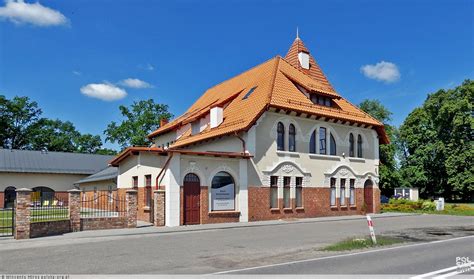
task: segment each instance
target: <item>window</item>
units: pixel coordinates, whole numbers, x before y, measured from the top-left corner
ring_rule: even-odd
[[[283,194],[284,208],[291,208],[290,201],[290,185],[291,177],[284,177],[284,185]]]
[[[350,146],[349,151],[349,157],[354,157],[354,137],[352,133],[350,133],[349,138],[349,142]]]
[[[292,124],[290,124],[289,127],[289,151],[294,152],[296,151],[295,141],[295,137],[296,133],[295,126]]]
[[[350,205],[355,205],[355,179],[350,179]]]
[[[256,86],[252,88],[245,94],[245,96],[241,99],[243,100],[247,99],[254,91],[257,87]]]
[[[361,135],[358,135],[357,144],[357,157],[361,158],[363,157],[362,152],[362,139]]]
[[[138,176],[133,176],[132,179],[132,186],[133,188],[137,188],[138,186]]]
[[[335,178],[331,178],[330,183],[330,206],[336,206],[336,180]]]
[[[331,99],[327,97],[325,99],[325,106],[330,107],[331,107]]]
[[[318,95],[316,94],[311,94],[310,97],[310,99],[313,104],[318,104]]]
[[[212,180],[211,198],[212,202],[212,210],[215,211],[235,210],[234,201],[235,203],[235,187],[234,180],[231,175],[226,172],[221,171],[214,176]]]
[[[277,150],[284,150],[284,140],[285,130],[284,126],[280,121],[277,126]]]
[[[345,187],[346,179],[341,179],[340,192],[340,205],[343,206],[345,205],[345,200],[346,196]]]
[[[317,153],[316,152],[316,130],[312,132],[310,139],[309,148],[309,152],[313,154]]]
[[[320,96],[319,96],[318,100],[318,104],[322,106],[324,106],[325,102],[324,97]]]
[[[319,129],[319,133],[320,149],[319,147],[320,154],[325,154],[327,153],[326,148],[326,128],[322,127]]]
[[[303,178],[301,177],[296,177],[296,207],[300,207],[299,208],[303,207],[302,194],[302,186]]]
[[[334,137],[331,132],[330,135],[330,155],[336,155],[336,142]]]
[[[145,175],[145,206],[150,207],[151,205],[151,189],[152,179],[151,175]]]
[[[270,179],[270,208],[278,208],[278,177],[276,176],[271,176]]]

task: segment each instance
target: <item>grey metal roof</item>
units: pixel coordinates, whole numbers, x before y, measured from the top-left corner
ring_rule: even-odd
[[[117,178],[118,174],[118,169],[119,168],[110,166],[96,173],[82,179],[74,183],[75,184],[79,184],[83,183],[100,181],[113,179]]]
[[[107,167],[109,161],[115,156],[105,155],[58,152],[50,152],[10,149],[0,149],[0,172],[11,172],[34,173],[55,173],[78,174],[93,174]]]

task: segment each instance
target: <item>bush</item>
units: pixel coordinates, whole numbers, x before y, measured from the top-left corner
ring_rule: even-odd
[[[434,211],[436,208],[436,206],[434,202],[427,201],[423,202],[423,203],[421,207],[423,211]]]

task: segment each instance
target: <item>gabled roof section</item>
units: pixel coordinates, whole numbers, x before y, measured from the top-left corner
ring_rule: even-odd
[[[27,150],[9,149],[0,149],[0,172],[38,173],[72,174],[84,174],[88,175],[93,174],[107,166],[107,162],[115,156],[106,155],[88,154],[64,152],[40,151]]]
[[[334,89],[327,79],[325,75],[319,66],[314,58],[306,47],[301,39],[298,36],[294,41],[284,59],[291,65],[306,75],[319,83],[323,90],[332,92],[336,91]],[[299,62],[298,57],[298,53],[304,52],[309,54],[309,61],[310,67],[307,69],[302,68]]]
[[[255,67],[209,89],[181,116],[147,136],[151,139],[161,134],[184,127],[189,123],[207,115],[211,107],[219,105],[224,107],[222,124],[215,128],[206,127],[199,133],[192,135],[190,125],[180,132],[181,136],[169,147],[173,149],[180,148],[201,141],[249,130],[259,117],[271,107],[329,119],[339,120],[353,124],[362,124],[373,127],[378,132],[381,143],[388,143],[389,141],[381,123],[346,100],[333,89],[311,55],[310,60],[310,69],[306,70],[299,67],[298,55],[299,51],[309,52],[300,39],[296,39],[285,58],[277,56]],[[297,84],[308,91],[331,97],[336,107],[327,107],[313,104],[309,98],[297,88]],[[243,98],[250,89],[256,87],[253,93],[247,98]]]

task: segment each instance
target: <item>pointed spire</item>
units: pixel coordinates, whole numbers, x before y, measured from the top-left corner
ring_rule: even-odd
[[[298,27],[297,25],[296,32],[296,39],[299,40],[300,39],[299,36],[299,32]]]
[[[294,67],[298,69],[308,76],[315,80],[320,82],[324,85],[328,87],[328,90],[333,91],[334,90],[314,58],[306,47],[303,42],[299,37],[299,31],[297,27],[297,36],[285,57],[285,60]],[[309,69],[303,68],[300,61],[300,53],[305,53],[303,54],[309,55]]]

